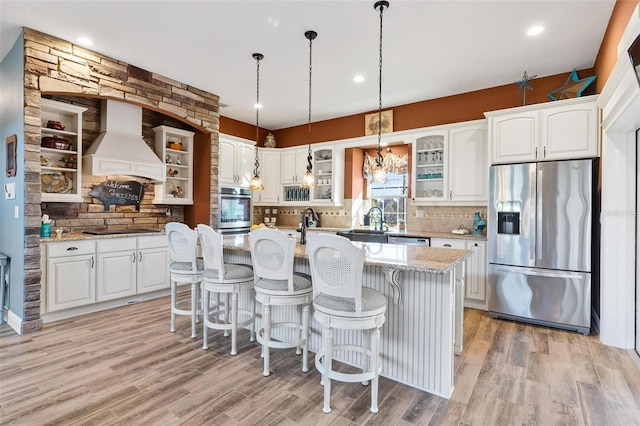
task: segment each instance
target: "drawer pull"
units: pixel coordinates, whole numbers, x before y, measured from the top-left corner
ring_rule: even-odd
[[[70,251],[78,250],[78,247],[73,247],[75,246],[71,247],[70,247],[65,250]]]
[[[448,244],[444,244],[444,247],[452,247],[452,245],[447,243]]]

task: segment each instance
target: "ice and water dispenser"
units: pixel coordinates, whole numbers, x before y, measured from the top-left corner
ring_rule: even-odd
[[[496,203],[497,211],[497,234],[520,234],[520,227],[521,205],[521,201],[501,201]]]

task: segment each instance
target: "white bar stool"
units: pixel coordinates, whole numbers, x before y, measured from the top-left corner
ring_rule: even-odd
[[[256,293],[256,300],[263,305],[262,327],[257,331],[257,341],[261,343],[264,361],[263,376],[269,376],[270,348],[297,348],[296,353],[300,354],[302,349],[303,360],[302,372],[308,372],[308,344],[310,308],[313,290],[310,277],[305,274],[293,272],[293,268],[296,240],[288,237],[283,232],[271,229],[262,228],[253,230],[249,234],[250,248],[254,272],[254,289]],[[301,320],[297,322],[285,322],[271,323],[271,306],[296,306],[301,307]],[[295,328],[300,338],[289,341],[271,340],[271,330],[277,328]]]
[[[254,335],[255,325],[255,299],[251,297],[251,307],[249,311],[238,309],[238,297],[241,291],[252,291],[254,283],[254,274],[251,266],[245,265],[224,263],[223,254],[223,236],[215,231],[208,225],[198,224],[197,228],[201,242],[201,248],[204,262],[203,291],[203,310],[204,314],[203,327],[203,349],[208,349],[208,329],[225,330],[225,337],[231,330],[231,355],[237,355],[236,342],[238,328],[250,325],[250,341],[255,341]],[[211,310],[210,299],[211,292],[218,295],[216,304]],[[227,298],[227,302],[224,307],[218,299],[221,294]],[[248,316],[244,321],[238,321],[239,313]],[[228,298],[231,294],[231,303],[229,307]],[[221,316],[225,319],[220,321]]]
[[[165,224],[165,232],[167,236],[170,258],[171,302],[171,319],[170,332],[175,332],[176,315],[191,315],[192,331],[191,338],[196,338],[196,325],[198,321],[200,284],[202,281],[204,268],[202,259],[196,256],[198,232],[182,223],[173,222]],[[177,301],[177,288],[179,284],[191,284],[191,298]],[[190,305],[189,309],[181,309],[182,305]]]
[[[314,299],[314,317],[322,326],[322,348],[316,353],[315,366],[321,374],[324,387],[324,413],[330,413],[330,396],[332,379],[344,382],[361,382],[365,384],[371,379],[371,413],[378,413],[378,379],[381,368],[379,356],[380,327],[384,324],[387,301],[386,297],[378,291],[362,286],[362,276],[365,258],[365,251],[355,246],[347,238],[329,234],[315,235],[307,244],[307,250],[313,283]],[[333,351],[353,351],[361,353],[362,373],[342,373],[332,369]],[[333,329],[354,330],[362,330],[362,346],[349,344],[333,345]]]

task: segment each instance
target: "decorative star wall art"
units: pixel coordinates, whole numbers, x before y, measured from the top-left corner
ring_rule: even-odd
[[[533,77],[529,77],[525,69],[523,76],[521,80],[514,83],[514,84],[518,84],[518,89],[517,93],[523,92],[523,106],[526,105],[526,90],[532,90],[532,87],[529,82],[533,79],[538,75],[534,75]]]
[[[580,97],[583,91],[595,80],[597,76],[592,76],[581,79],[579,78],[575,68],[570,74],[564,84],[559,88],[547,94],[549,98],[555,101],[556,100]]]

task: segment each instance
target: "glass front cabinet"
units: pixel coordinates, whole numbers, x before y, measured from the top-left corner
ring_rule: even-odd
[[[412,147],[412,158],[415,166],[412,178],[413,184],[413,192],[412,196],[414,200],[433,201],[444,201],[448,198],[447,189],[448,134],[447,130],[442,130],[444,131],[431,133],[423,136],[417,137]]]

